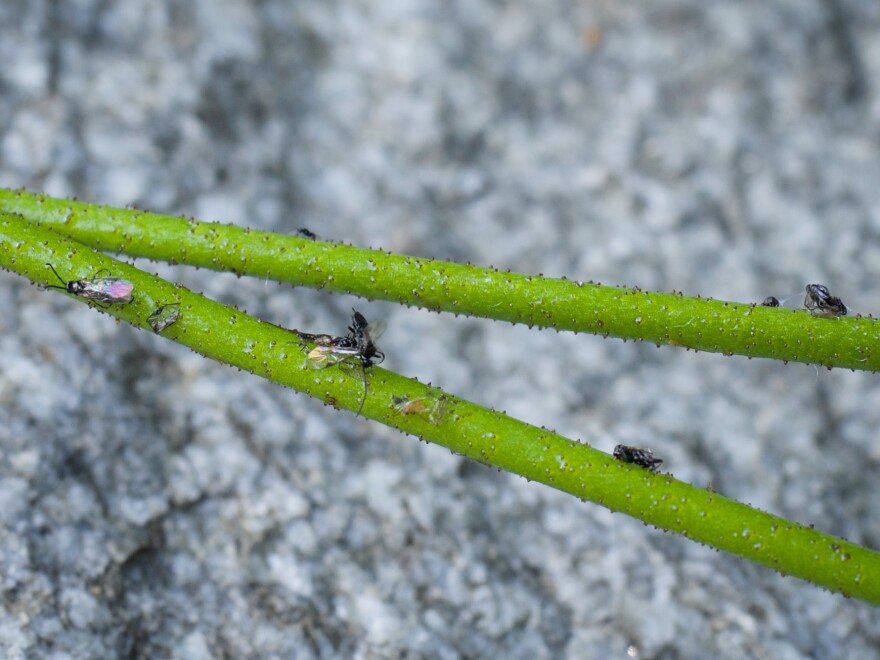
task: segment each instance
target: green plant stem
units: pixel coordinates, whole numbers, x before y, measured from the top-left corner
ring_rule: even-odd
[[[550,328],[605,335],[719,353],[769,358],[870,371],[880,371],[880,323],[869,317],[813,318],[806,311],[766,307],[519,274],[472,266],[391,254],[344,245],[136,211],[98,206],[25,192],[0,189],[0,210],[20,214],[31,221],[102,250],[253,276],[430,309]]]
[[[662,528],[855,598],[880,605],[880,555],[868,549],[760,511],[673,479],[671,475],[657,474],[613,460],[609,455],[545,429],[537,428],[377,367],[369,368],[369,393],[363,408],[363,415],[485,464],[507,470]],[[0,213],[0,266],[44,285],[56,283],[45,263],[52,263],[63,276],[78,280],[107,269],[109,276],[129,279],[136,286],[131,304],[106,306],[105,312],[147,330],[147,318],[159,305],[180,302],[182,317],[162,334],[204,355],[315,397],[334,407],[357,410],[362,396],[361,382],[336,367],[311,370],[303,348],[292,333],[172,284],[27,222],[19,216]],[[421,400],[444,402],[433,418],[426,414],[402,414],[399,402]]]

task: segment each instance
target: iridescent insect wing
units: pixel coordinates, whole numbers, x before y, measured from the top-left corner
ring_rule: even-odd
[[[315,334],[303,332],[295,329],[291,331],[300,339],[299,344],[303,350],[308,349],[307,357],[312,368],[319,369],[324,368],[339,361],[342,356],[336,356],[333,350],[338,339],[330,335],[324,334]],[[318,345],[309,349],[309,343]]]
[[[97,302],[119,304],[127,303],[131,301],[134,284],[128,280],[113,278],[99,278],[90,280],[82,280],[83,284],[81,296]]]
[[[359,357],[360,353],[356,347],[325,346],[319,345],[312,349],[306,356],[312,369],[321,369],[337,364],[340,372],[349,377],[363,381],[364,392],[357,413],[360,414],[366,399],[367,386],[366,370],[359,360],[350,359]]]
[[[121,302],[130,302],[132,298],[132,294],[134,289],[134,284],[130,281],[122,279],[116,279],[108,286],[109,293],[114,300]]]
[[[317,369],[321,369],[337,363],[346,357],[341,355],[337,352],[334,352],[333,347],[320,345],[314,348],[307,354],[307,358],[312,368]]]

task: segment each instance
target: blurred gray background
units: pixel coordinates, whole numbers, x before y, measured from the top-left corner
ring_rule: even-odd
[[[749,2],[662,0],[657,2],[457,0],[333,1],[3,0],[0,14],[0,184],[283,232],[306,226],[326,239],[520,271],[742,301],[791,296],[796,307],[807,282],[823,282],[855,312],[880,312],[880,4],[866,0]],[[0,277],[0,450],[0,654],[7,658],[506,657],[870,657],[880,639],[876,610],[467,460],[218,364],[4,273]],[[387,322],[385,366],[609,451],[617,442],[651,446],[677,477],[868,546],[880,548],[880,400],[876,376],[538,331],[147,262],[140,265],[279,325],[342,334],[352,306]]]

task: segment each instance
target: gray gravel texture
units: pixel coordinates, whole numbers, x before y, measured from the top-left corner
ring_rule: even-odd
[[[880,312],[880,4],[867,0],[625,3],[590,1],[339,0],[128,0],[2,0],[0,15],[0,184],[291,233],[304,225],[323,237],[410,254],[741,301],[790,296],[798,307],[806,282],[824,282],[856,312]],[[497,472],[213,362],[3,272],[0,437],[0,655],[7,658],[626,657],[794,658],[875,657],[880,630],[877,611],[513,476]],[[649,444],[677,477],[869,546],[880,547],[879,398],[875,375],[718,356],[440,315],[185,268],[140,264],[279,325],[342,333],[352,305],[388,323],[385,366],[609,451],[616,443]]]

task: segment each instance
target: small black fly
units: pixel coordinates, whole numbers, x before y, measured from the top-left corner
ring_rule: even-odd
[[[657,472],[663,460],[655,457],[650,449],[632,447],[624,445],[616,445],[613,451],[614,458],[623,462],[636,465],[647,469],[652,472]]]
[[[305,238],[312,240],[317,240],[318,236],[313,232],[307,228],[300,228],[296,230],[296,233]]]
[[[804,302],[804,306],[814,317],[829,318],[834,318],[847,315],[847,307],[840,299],[831,295],[828,289],[824,285],[818,284],[809,284],[805,287],[806,295]]]
[[[768,296],[770,297],[765,298],[761,305],[767,307],[780,307],[780,302],[777,298],[773,296]]]
[[[375,343],[384,330],[385,325],[381,320],[370,324],[363,315],[354,309],[347,335],[343,337],[321,334],[313,334],[292,330],[303,340],[317,345],[306,355],[313,369],[321,369],[335,364],[352,363],[360,365],[364,386],[364,394],[357,413],[359,416],[366,400],[368,384],[365,370],[384,361],[385,355]]]
[[[95,277],[88,279],[65,281],[57,272],[51,264],[46,264],[64,286],[52,285],[46,285],[47,287],[62,290],[74,295],[97,303],[116,304],[125,304],[131,302],[134,284],[126,279]]]

